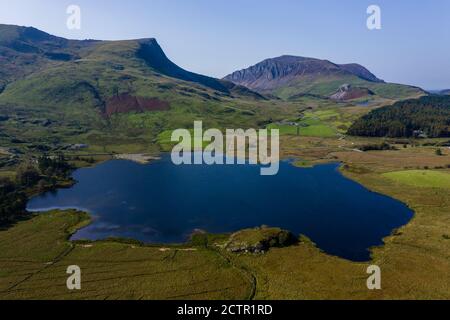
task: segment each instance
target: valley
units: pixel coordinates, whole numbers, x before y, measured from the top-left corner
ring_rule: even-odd
[[[327,253],[302,233],[294,243],[270,247],[261,254],[229,251],[229,244],[238,239],[244,246],[272,239],[274,230],[258,225],[244,226],[251,229],[211,233],[200,232],[183,244],[145,244],[135,239],[114,238],[110,239],[70,240],[77,232],[95,224],[96,217],[73,209],[23,214],[6,219],[0,230],[0,299],[331,299],[448,299],[450,284],[448,273],[450,268],[449,247],[450,200],[449,97],[431,95],[417,87],[384,82],[362,66],[355,64],[338,65],[329,61],[291,56],[270,59],[221,79],[199,75],[180,68],[167,57],[155,39],[129,40],[125,41],[69,40],[53,36],[33,28],[0,25],[0,193],[5,210],[20,210],[25,201],[46,191],[74,186],[70,176],[76,169],[94,170],[118,158],[153,164],[175,145],[170,140],[171,131],[181,128],[192,130],[194,121],[202,120],[205,128],[280,129],[280,156],[302,170],[323,164],[340,163],[339,171],[348,179],[377,194],[390,197],[408,206],[414,213],[412,220],[383,236],[383,245],[370,247],[370,258],[356,261]],[[83,290],[70,292],[65,286],[67,265],[79,265],[83,271]],[[367,267],[374,264],[382,267],[383,290],[368,291],[366,285]],[[162,176],[153,186],[163,190],[171,185]],[[61,160],[41,168],[42,157]],[[282,214],[283,202],[270,209],[274,215]],[[296,200],[298,190],[291,188],[285,193]],[[179,200],[165,194],[168,203]]]

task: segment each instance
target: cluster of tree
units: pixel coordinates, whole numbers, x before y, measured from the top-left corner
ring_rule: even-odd
[[[44,191],[50,187],[55,185],[59,179],[67,179],[71,172],[72,168],[62,155],[54,157],[42,156],[37,160],[37,164],[32,162],[21,165],[17,168],[15,181],[8,178],[4,178],[0,179],[0,225],[6,224],[12,222],[19,216],[25,213],[27,199],[27,190],[34,188],[40,191]]]
[[[85,157],[75,156],[71,158],[74,161],[81,161],[85,162],[89,164],[93,164],[95,163],[95,159],[92,157]]]
[[[401,101],[389,106],[374,110],[365,116],[356,121],[348,130],[348,135],[359,136],[384,137],[415,137],[426,136],[431,138],[440,137],[450,137],[450,96],[439,96],[427,96],[417,99]]]
[[[5,224],[13,220],[16,216],[25,212],[27,198],[24,192],[18,189],[16,185],[13,181],[8,178],[0,178],[0,225]]]
[[[395,150],[396,148],[385,142],[384,143],[378,144],[370,144],[359,146],[358,149],[365,152],[367,151],[371,151],[390,150]]]
[[[71,165],[66,161],[66,160],[63,154],[53,157],[49,157],[45,155],[40,157],[38,160],[38,167],[41,173],[42,174],[48,177],[67,177],[70,173],[72,169]]]

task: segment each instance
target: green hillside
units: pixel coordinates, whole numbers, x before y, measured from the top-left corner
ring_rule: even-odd
[[[104,146],[112,143],[125,145],[151,143],[156,142],[158,134],[166,130],[193,126],[194,120],[203,120],[206,126],[223,127],[257,127],[274,119],[282,119],[284,108],[270,102],[264,97],[248,89],[229,82],[191,73],[178,67],[167,58],[155,39],[147,39],[124,41],[73,41],[51,36],[35,29],[6,26],[0,28],[7,31],[0,40],[0,53],[7,51],[34,61],[29,69],[30,61],[19,65],[21,72],[12,70],[15,77],[4,75],[3,80],[7,86],[0,95],[0,113],[7,115],[0,122],[1,129],[0,142],[4,145],[17,145],[11,140],[19,140],[28,146],[38,144],[52,147],[67,143],[88,143],[94,151],[102,151],[95,146]],[[67,55],[67,59],[52,60],[47,56],[55,56],[56,52]]]
[[[64,61],[68,61],[76,59],[84,52],[88,50],[98,42],[90,40],[82,41],[77,41],[69,40],[53,36],[34,28],[0,24],[0,93],[9,83],[22,78],[38,70],[50,67]]]
[[[63,150],[69,144],[88,144],[87,152],[138,152],[151,146],[157,148],[160,134],[178,128],[190,128],[195,120],[202,120],[205,127],[230,128],[260,128],[290,119],[303,118],[305,108],[330,109],[344,106],[326,98],[344,83],[371,89],[375,94],[372,100],[386,99],[395,100],[422,94],[419,89],[400,85],[386,84],[359,65],[342,65],[336,72],[335,65],[328,62],[318,61],[318,69],[323,68],[322,64],[332,70],[325,76],[310,75],[297,81],[292,81],[270,93],[279,97],[258,93],[245,86],[225,80],[220,80],[186,71],[169,60],[155,39],[147,39],[120,41],[69,40],[53,36],[33,28],[0,25],[0,112],[0,142],[2,146],[17,148],[23,152]],[[310,136],[334,136],[350,124],[335,119],[320,121],[313,117],[314,123],[305,122],[299,134]],[[291,99],[284,101],[278,97]]]
[[[324,77],[320,76],[313,76],[307,77],[276,89],[272,93],[281,98],[288,99],[299,94],[307,94],[316,95],[324,97],[328,97],[335,93],[342,84],[349,84],[355,87],[362,87],[367,88],[374,92],[375,96],[369,99],[378,98],[393,100],[399,100],[418,97],[425,93],[419,88],[405,85],[380,82],[372,82],[350,75],[346,75],[344,76],[328,76]]]

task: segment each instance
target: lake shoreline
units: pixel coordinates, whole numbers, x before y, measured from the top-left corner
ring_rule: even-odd
[[[85,208],[81,206],[51,206],[43,208],[37,208],[33,209],[28,206],[28,209],[33,212],[39,212],[53,210],[60,210],[75,209],[79,210],[84,211],[94,216],[98,216],[98,213],[92,213],[91,210]],[[160,243],[167,245],[171,244],[178,245],[185,243],[184,240],[179,242],[167,241],[160,242],[151,240],[149,241],[143,241],[141,238],[133,236],[128,236],[124,237],[115,235],[114,238],[132,239],[136,239],[136,241],[142,241],[146,244],[151,244]],[[347,178],[342,172],[342,166],[340,162],[333,161],[335,162],[330,161],[330,163],[318,163],[315,167],[319,166],[326,165],[334,164],[337,172],[343,177]],[[363,259],[359,258],[355,260],[355,258],[352,258],[340,257],[344,259],[360,262],[367,261],[370,257]],[[292,157],[282,161],[289,163],[289,167],[294,165]],[[233,229],[227,230],[226,234],[243,230],[239,228],[231,228]],[[259,223],[257,224],[249,224],[241,228],[253,227],[257,227]],[[374,247],[384,246],[384,241],[385,240],[381,239],[379,244],[373,246]],[[214,231],[210,231],[206,228],[209,234],[222,234],[222,232],[218,233]],[[372,251],[372,245],[371,247],[367,247],[368,255],[370,256]],[[284,226],[271,223],[270,225],[274,227],[282,227]],[[77,241],[84,237],[80,235],[80,238],[74,238],[71,240]],[[394,233],[396,229],[391,230],[390,234],[385,237],[388,237]],[[385,195],[375,192],[375,194],[385,197]],[[305,235],[301,231],[297,236]],[[337,255],[329,252],[325,254],[333,255]],[[362,188],[366,189],[364,185],[361,185]],[[90,225],[91,228],[95,228],[95,226]],[[98,239],[105,238],[104,235]],[[117,159],[113,159],[112,161],[119,160]],[[310,169],[302,169],[305,170],[312,170]],[[318,244],[317,247],[321,247]],[[307,234],[306,236],[311,237]],[[130,159],[125,160],[130,161]],[[101,162],[104,164],[106,162]],[[299,168],[298,170],[303,170]],[[357,182],[358,186],[360,184]],[[96,220],[94,218],[93,222]],[[297,232],[294,233],[297,235]],[[289,231],[293,231],[292,229]],[[119,159],[122,160],[126,159]],[[194,229],[190,230],[193,231]]]

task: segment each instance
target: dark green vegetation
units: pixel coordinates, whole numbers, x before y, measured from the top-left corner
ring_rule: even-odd
[[[418,137],[422,136],[435,137],[446,137],[450,136],[450,97],[444,96],[428,96],[415,100],[409,100],[397,102],[393,105],[377,109],[364,116],[353,124],[348,131],[349,135],[361,136],[384,137]]]
[[[16,219],[19,215],[23,215],[26,207],[27,198],[25,194],[19,190],[14,182],[7,178],[0,178],[0,226],[7,224]]]
[[[63,156],[53,157],[42,156],[37,159],[37,166],[30,162],[24,163],[17,168],[14,180],[7,177],[0,177],[0,227],[10,224],[26,216],[26,205],[29,195],[36,192],[41,192],[71,183],[70,175],[72,168]]]
[[[391,150],[395,150],[396,148],[385,142],[378,144],[369,144],[358,146],[358,149],[365,152],[368,151],[372,151]]]
[[[361,65],[355,64],[338,65],[326,60],[320,60],[312,58],[289,56],[281,56],[281,57],[265,60],[249,68],[229,74],[224,79],[247,87],[260,93],[271,94],[284,99],[288,99],[299,94],[306,94],[326,98],[331,97],[336,99],[336,92],[343,86],[352,86],[356,88],[352,91],[340,96],[338,100],[349,100],[362,98],[366,100],[381,99],[401,99],[423,95],[424,91],[415,87],[386,83],[378,78]]]

